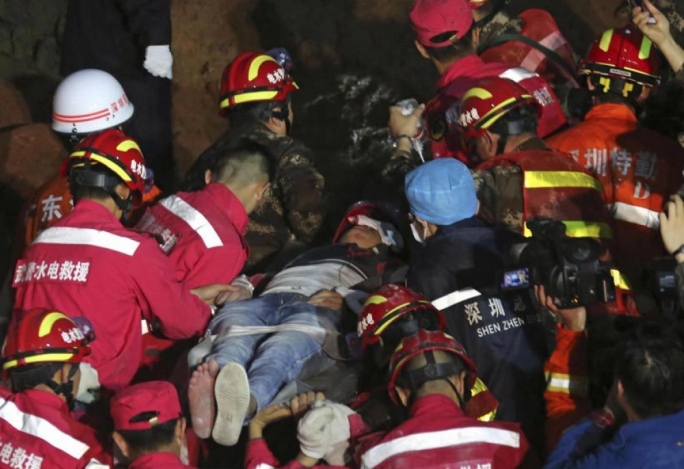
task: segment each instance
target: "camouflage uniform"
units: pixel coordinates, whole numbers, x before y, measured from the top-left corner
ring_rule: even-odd
[[[259,122],[253,122],[228,131],[198,158],[196,164],[210,166],[223,149],[241,140],[248,140],[263,146],[268,150],[272,173],[271,190],[257,209],[250,215],[246,238],[250,248],[250,253],[245,270],[253,270],[258,263],[257,271],[267,266],[270,260],[278,254],[289,241],[312,242],[323,222],[325,214],[324,187],[324,179],[314,166],[314,158],[310,149],[300,142],[288,136],[279,136]]]
[[[485,44],[495,37],[502,34],[517,34],[521,33],[523,25],[523,20],[516,18],[512,18],[504,11],[500,11],[490,19],[481,29],[479,32],[478,44]]]

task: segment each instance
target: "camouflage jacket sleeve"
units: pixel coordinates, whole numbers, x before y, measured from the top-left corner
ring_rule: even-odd
[[[314,166],[312,159],[302,151],[296,150],[284,155],[280,161],[276,181],[283,203],[284,214],[292,232],[297,239],[306,243],[312,242],[323,222],[326,212],[326,204],[324,198],[324,179]]]
[[[514,232],[523,233],[523,214],[524,210],[522,188],[522,170],[517,166],[498,166],[485,170],[471,170],[475,184],[480,204],[479,216],[492,224],[500,225]]]

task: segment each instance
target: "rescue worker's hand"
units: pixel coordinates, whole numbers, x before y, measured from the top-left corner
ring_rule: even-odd
[[[584,330],[586,326],[586,308],[582,307],[566,309],[559,309],[556,305],[553,298],[546,294],[544,287],[541,285],[535,285],[534,288],[535,294],[541,306],[546,308],[548,310],[561,321],[565,328],[577,332],[579,332]]]
[[[660,222],[660,230],[664,245],[669,253],[672,254],[684,245],[684,202],[680,195],[674,195],[668,203],[666,208],[667,212],[659,214]],[[676,257],[678,263],[684,262],[684,253],[679,253]]]
[[[640,30],[660,48],[669,41],[674,41],[670,32],[669,22],[665,16],[648,0],[643,0],[644,8],[636,7],[632,10],[632,18],[634,23]],[[652,20],[648,21],[651,17],[655,19],[655,24]]]
[[[262,437],[263,429],[272,423],[283,420],[290,417],[296,418],[300,416],[305,412],[317,401],[321,401],[325,399],[324,393],[318,393],[310,392],[301,394],[292,398],[289,404],[285,403],[270,406],[258,412],[250,422],[249,427],[250,439],[257,439]]]
[[[219,304],[216,301],[219,296],[223,291],[228,290],[235,288],[234,286],[225,284],[213,284],[209,285],[203,286],[191,290],[191,292],[200,298],[204,302],[211,306],[215,306]]]
[[[405,117],[402,113],[402,108],[397,106],[391,106],[389,109],[389,133],[395,139],[402,135],[413,137],[419,133],[419,127],[420,119],[425,109],[425,105],[421,104],[411,115]]]
[[[330,290],[321,290],[309,298],[308,303],[317,306],[332,309],[338,311],[342,309],[344,297],[340,293]]]
[[[214,300],[214,304],[217,306],[221,306],[228,302],[239,301],[250,299],[252,296],[252,291],[244,286],[234,285],[230,285],[219,293]]]

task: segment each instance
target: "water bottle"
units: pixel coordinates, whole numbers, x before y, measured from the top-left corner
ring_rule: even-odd
[[[423,139],[425,135],[425,127],[422,117],[417,125],[417,135],[411,136],[411,140],[413,148],[419,155],[422,161],[425,162],[423,154]],[[399,107],[403,116],[409,116],[413,114],[419,106],[418,100],[411,98],[402,100],[396,103],[395,106]]]

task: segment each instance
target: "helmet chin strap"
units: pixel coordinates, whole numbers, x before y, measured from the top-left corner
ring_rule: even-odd
[[[64,383],[58,383],[53,380],[51,380],[45,383],[55,394],[59,395],[64,396],[68,406],[71,409],[74,403],[73,388],[73,379],[76,373],[78,372],[80,364],[76,363],[71,366],[69,373],[67,376],[67,381]]]
[[[108,192],[112,198],[117,206],[122,212],[122,216],[118,219],[123,220],[127,219],[132,209],[133,205],[132,198],[132,193],[125,199],[118,195],[114,189]]]

